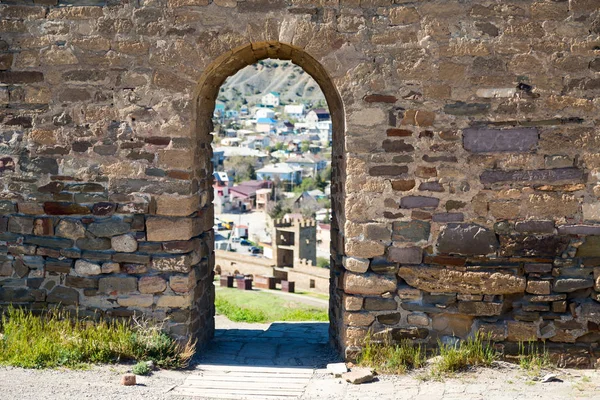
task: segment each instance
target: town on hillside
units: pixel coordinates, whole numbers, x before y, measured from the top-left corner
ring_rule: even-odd
[[[225,95],[219,97],[213,114],[213,145],[215,228],[215,247],[218,259],[221,252],[235,252],[237,257],[244,255],[263,259],[278,268],[303,268],[309,267],[320,268],[324,289],[327,285],[327,276],[321,268],[329,266],[331,203],[331,154],[332,122],[324,99],[307,99],[297,95],[283,94],[277,91],[269,91],[259,96],[240,96],[240,92],[227,87],[220,92],[233,93],[234,101]],[[306,280],[306,289],[319,289],[313,276]],[[236,273],[249,273],[241,266],[237,266]],[[265,274],[271,274],[271,270],[264,270]]]

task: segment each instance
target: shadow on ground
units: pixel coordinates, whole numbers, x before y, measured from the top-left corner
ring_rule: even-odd
[[[214,338],[207,347],[199,351],[196,356],[192,368],[199,365],[214,365],[271,367],[276,366],[284,368],[324,368],[327,363],[342,361],[340,356],[330,344],[328,335],[329,323],[325,322],[315,322],[287,323],[280,322],[271,324],[265,329],[255,329],[250,327],[241,329],[216,329]]]

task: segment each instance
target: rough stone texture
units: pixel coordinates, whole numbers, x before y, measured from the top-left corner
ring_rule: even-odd
[[[464,337],[478,329],[492,331],[495,341],[540,339],[577,348],[598,329],[597,294],[582,271],[598,264],[600,258],[598,120],[599,111],[598,10],[594,0],[559,2],[524,0],[500,6],[479,0],[453,1],[290,1],[172,0],[121,2],[25,1],[0,5],[0,154],[0,306],[16,302],[39,310],[51,302],[84,313],[100,309],[123,317],[139,311],[156,319],[184,310],[189,318],[167,320],[166,331],[180,338],[195,336],[202,345],[213,335],[212,240],[211,117],[221,82],[242,68],[265,58],[290,59],[315,78],[326,96],[333,120],[331,317],[333,339],[343,352],[358,340],[346,314],[351,312],[372,320],[382,312],[369,309],[395,295],[405,313],[388,334],[434,344],[441,335]],[[156,295],[140,294],[138,280],[159,275],[169,285]],[[576,318],[582,329],[567,329],[558,322]],[[431,291],[456,294],[454,303],[449,304]],[[388,276],[402,263],[399,280]],[[524,298],[512,301],[501,295],[513,293]],[[77,260],[100,266],[85,269]],[[345,309],[345,297],[358,298]]]
[[[400,267],[398,274],[403,279],[410,285],[429,292],[452,293],[491,294],[500,294],[521,293],[525,291],[526,285],[526,280],[524,277],[498,272],[465,272],[441,268],[437,268],[417,266]]]
[[[474,153],[495,152],[526,152],[531,150],[537,145],[538,139],[538,133],[536,128],[521,128],[519,129],[508,129],[504,130],[496,129],[463,129],[463,145],[466,150]]]
[[[491,231],[481,226],[466,224],[448,224],[439,237],[437,248],[438,252],[452,254],[477,255],[486,255],[494,252],[498,246],[498,241],[495,234]]]

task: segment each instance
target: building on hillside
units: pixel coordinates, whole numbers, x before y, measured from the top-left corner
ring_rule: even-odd
[[[255,180],[251,181],[246,181],[232,187],[229,190],[232,208],[242,211],[248,211],[256,208],[257,202],[257,191],[261,189],[272,188],[272,182],[265,180]]]
[[[331,231],[331,224],[319,223],[318,222],[316,230],[317,250],[323,253],[326,253],[330,251]]]
[[[256,128],[255,128],[257,132],[266,133],[275,133],[276,129],[277,121],[271,118],[259,118],[256,122]]]
[[[305,122],[309,128],[313,129],[317,128],[317,123],[320,122],[331,120],[330,114],[327,110],[323,109],[313,109],[307,113],[304,123]]]
[[[228,158],[237,156],[242,157],[253,157],[256,161],[255,166],[262,166],[268,158],[268,154],[262,151],[245,147],[236,147],[220,146],[213,149],[214,152],[222,152],[224,160],[228,159]]]
[[[219,119],[223,118],[225,114],[225,104],[221,102],[217,101],[213,112],[213,117]]]
[[[239,147],[242,141],[240,138],[236,137],[227,137],[222,139],[220,144],[224,146],[233,147]]]
[[[305,110],[305,106],[302,104],[290,104],[292,105],[288,105],[284,106],[284,112],[289,118],[296,119],[300,119],[304,117]]]
[[[280,121],[277,125],[276,130],[277,134],[282,135],[286,135],[294,132],[294,124],[291,123],[287,121],[283,121],[283,122]]]
[[[306,191],[304,191],[297,195],[294,199],[292,204],[293,204],[294,209],[317,209],[319,206],[316,198]]]
[[[278,180],[288,184],[293,187],[301,183],[302,179],[302,169],[300,168],[291,166],[285,163],[277,163],[268,165],[256,171],[257,179],[262,180]]]
[[[284,162],[294,167],[301,168],[303,172],[303,177],[312,177],[316,176],[319,172],[325,169],[327,165],[327,161],[321,157],[310,153],[304,154],[291,156]]]
[[[280,94],[277,92],[270,92],[265,95],[261,97],[261,104],[262,104],[268,107],[278,107],[280,104]]]
[[[229,190],[232,185],[232,183],[228,176],[226,172],[219,171],[213,173],[214,183],[213,182],[214,198],[214,205],[216,214],[220,214],[228,211],[231,209],[230,194]]]
[[[255,136],[248,136],[244,142],[242,142],[241,146],[246,147],[252,149],[263,149],[269,146],[270,144],[270,139],[268,136],[264,135],[257,135]]]
[[[323,222],[331,220],[331,209],[323,208],[316,211],[316,215],[315,219],[319,222]]]
[[[267,210],[269,202],[271,201],[273,189],[269,188],[262,188],[264,189],[260,189],[256,190],[256,209],[259,210]]]
[[[332,141],[332,123],[329,119],[328,121],[321,121],[317,122],[317,126],[319,139],[322,145],[325,146],[330,146]]]
[[[213,167],[214,169],[218,169],[223,166],[224,160],[224,151],[220,150],[213,149],[212,160]]]
[[[255,109],[254,117],[256,121],[257,121],[262,118],[269,118],[273,119],[275,118],[275,114],[273,110],[268,108],[260,107]]]
[[[279,220],[273,220],[272,237],[273,258],[277,266],[284,267],[293,267],[301,260],[309,261],[316,266],[316,246],[317,242],[316,235],[316,221],[312,220],[294,220],[283,219]]]

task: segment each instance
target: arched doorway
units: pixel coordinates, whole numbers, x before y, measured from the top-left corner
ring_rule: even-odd
[[[219,89],[226,79],[245,67],[267,58],[286,60],[290,60],[312,76],[320,87],[325,97],[331,114],[332,126],[332,164],[331,195],[332,215],[331,222],[330,301],[329,306],[330,338],[333,343],[340,347],[342,300],[341,287],[338,282],[342,266],[342,258],[344,249],[343,238],[344,195],[343,190],[345,163],[344,147],[345,127],[345,118],[342,100],[329,75],[322,65],[302,49],[283,43],[270,41],[249,44],[237,48],[222,55],[207,67],[195,91],[194,117],[195,121],[192,136],[195,147],[195,176],[201,198],[200,202],[203,210],[202,226],[206,240],[207,256],[210,270],[214,268],[213,238],[211,230],[214,218],[214,210],[212,200],[212,154],[211,145],[213,125],[212,118]],[[214,289],[211,273],[199,285],[206,293],[201,296],[194,306],[198,316],[196,326],[199,343],[207,343],[214,331]]]

